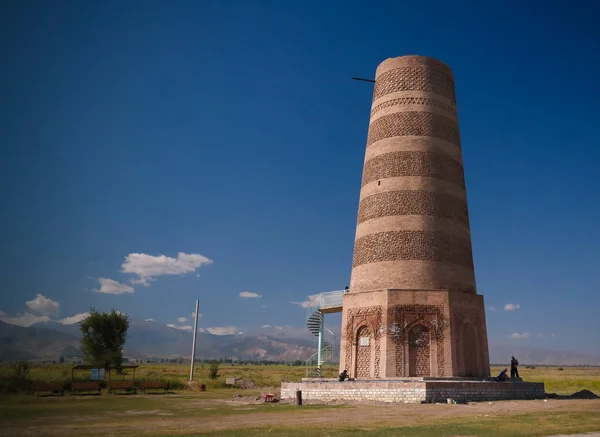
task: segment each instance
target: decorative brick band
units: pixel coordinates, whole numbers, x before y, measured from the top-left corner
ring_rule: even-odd
[[[459,265],[473,269],[473,261],[470,241],[453,235],[430,231],[402,230],[400,231],[392,231],[370,234],[357,239],[355,243],[353,264],[353,268],[364,264],[388,261],[413,260],[447,263]]]
[[[364,168],[362,186],[373,181],[390,177],[413,176],[432,177],[456,184],[464,188],[464,174],[462,165],[451,157],[436,153],[431,152],[411,151],[400,151],[378,155],[366,161]]]
[[[443,116],[428,112],[412,111],[390,113],[373,121],[370,126],[367,141],[367,147],[380,140],[393,137],[406,136],[421,136],[438,138],[460,147],[460,137],[458,124]]]
[[[445,63],[436,59],[418,55],[408,55],[399,57],[389,58],[380,63],[376,70],[376,78],[391,70],[400,68],[413,66],[420,67],[426,67],[430,69],[436,70],[453,78],[454,76],[450,67]]]
[[[456,220],[468,224],[468,213],[466,201],[451,195],[446,195],[431,191],[411,190],[403,190],[401,191],[392,191],[379,193],[365,198],[360,202],[358,216],[358,223],[375,218],[398,215],[418,215],[431,216]]]
[[[378,112],[383,109],[394,106],[399,105],[418,105],[433,106],[440,109],[444,110],[457,117],[457,110],[455,106],[450,104],[444,103],[437,100],[424,97],[404,97],[390,100],[382,103],[374,107],[371,112],[371,117]]]
[[[427,66],[406,66],[387,71],[376,78],[373,101],[385,95],[400,91],[427,91],[442,95],[455,103],[455,93],[453,80],[451,76],[437,69]]]

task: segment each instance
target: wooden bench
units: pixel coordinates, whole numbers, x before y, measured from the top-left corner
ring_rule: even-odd
[[[39,396],[43,392],[49,392],[53,394],[56,394],[60,396],[64,395],[64,391],[62,383],[45,382],[35,381],[33,387],[35,393]]]
[[[71,384],[71,392],[82,391],[95,391],[99,394],[101,394],[101,388],[100,381],[73,381]]]
[[[135,381],[131,380],[127,380],[129,381],[110,381],[108,387],[108,393],[109,395],[113,394],[113,391],[117,390],[124,391],[124,390],[128,391],[132,391],[137,394],[137,387],[136,389]]]
[[[141,384],[141,389],[144,394],[148,390],[164,390],[165,393],[167,393],[169,388],[169,385],[167,381],[143,381]]]

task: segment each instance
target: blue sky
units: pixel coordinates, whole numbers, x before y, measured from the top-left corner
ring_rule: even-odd
[[[379,63],[389,57],[416,53],[437,58],[451,65],[455,74],[478,289],[486,299],[489,340],[591,352],[600,352],[600,288],[598,279],[600,234],[600,146],[596,130],[600,124],[600,74],[598,6],[589,2],[503,2],[492,7],[476,2],[380,2],[376,5],[355,1],[214,1],[38,2],[4,1],[0,18],[2,64],[0,144],[2,148],[0,238],[1,280],[0,311],[11,321],[26,314],[58,320],[85,312],[91,306],[116,309],[182,327],[188,324],[196,297],[201,300],[202,326],[245,330],[265,324],[303,326],[306,310],[294,304],[317,292],[341,289],[349,283],[357,208],[372,93],[372,85],[349,80],[353,76],[372,78]],[[261,298],[241,298],[240,292],[257,293]],[[508,303],[520,308],[504,311]]]

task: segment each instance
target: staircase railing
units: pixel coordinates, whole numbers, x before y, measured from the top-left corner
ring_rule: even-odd
[[[315,352],[311,357],[306,360],[305,365],[305,369],[306,377],[311,378],[318,378],[322,377],[321,367],[317,363],[318,356],[318,352]],[[335,354],[336,348],[334,343],[325,342],[322,349],[321,360],[321,365],[328,363],[335,362]]]
[[[331,312],[342,307],[343,303],[343,297],[347,290],[340,290],[317,294],[310,303],[307,309],[307,326],[310,332],[318,338],[317,352],[310,357],[306,362],[306,376],[321,377],[321,367],[324,363],[334,361],[336,352],[335,336],[333,332],[324,326],[324,313],[320,310],[325,310],[329,309]]]

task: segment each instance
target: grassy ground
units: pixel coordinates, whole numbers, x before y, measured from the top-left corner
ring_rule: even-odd
[[[237,377],[253,381],[257,387],[275,387],[280,385],[281,381],[300,381],[305,375],[305,367],[301,366],[273,365],[264,366],[254,365],[241,365],[221,364],[219,370],[219,377],[215,381],[208,377],[209,365],[198,365],[195,370],[195,380],[207,385],[208,389],[222,388],[226,387],[225,382],[227,377]],[[184,384],[189,378],[189,364],[142,364],[136,371],[136,380],[166,380],[170,382],[172,387],[176,389],[184,389]],[[66,385],[71,379],[71,365],[63,364],[34,364],[28,376],[28,380],[36,380],[48,382],[62,382]],[[6,363],[0,365],[0,379],[10,377],[13,373],[12,366]],[[338,373],[338,366],[327,365],[323,369],[323,377],[336,377]],[[89,371],[76,371],[75,378],[87,379]],[[131,378],[131,375],[119,376],[112,374],[111,379]]]
[[[282,381],[298,381],[305,376],[305,367],[278,365],[267,366],[247,365],[227,365],[221,364],[219,372],[219,377],[216,381],[208,378],[208,365],[196,367],[195,380],[207,385],[208,389],[224,388],[226,377],[240,377],[254,382],[257,387],[278,387]],[[585,389],[590,390],[600,395],[600,367],[565,367],[561,371],[559,367],[547,366],[538,366],[534,369],[528,369],[523,366],[519,369],[521,378],[527,381],[544,381],[547,393],[570,394]],[[136,372],[136,380],[169,380],[175,389],[182,389],[189,376],[189,365],[168,364],[143,364]],[[27,379],[33,380],[69,382],[71,377],[71,365],[34,365]],[[7,364],[0,364],[0,379],[12,376],[12,367]],[[324,377],[335,377],[338,372],[337,366],[324,366]],[[501,367],[491,367],[491,374],[496,375],[500,372]],[[78,376],[87,377],[86,373],[80,372]]]
[[[600,400],[569,400],[488,402],[465,405],[392,405],[312,404],[296,407],[285,402],[271,404],[255,399],[263,392],[277,392],[281,380],[298,381],[304,376],[305,368],[288,366],[257,366],[221,365],[217,381],[208,379],[208,366],[197,368],[196,381],[207,384],[207,391],[174,390],[175,394],[153,395],[35,397],[30,395],[0,395],[0,436],[33,435],[63,436],[68,435],[104,436],[108,435],[171,436],[264,436],[379,436],[404,435],[411,436],[485,435],[490,436],[542,436],[563,433],[600,431]],[[529,381],[545,381],[547,392],[569,394],[585,388],[600,394],[600,368],[586,367],[565,367],[562,371],[557,367],[520,368],[521,377]],[[190,368],[185,365],[142,365],[136,373],[136,379],[167,379],[182,387]],[[70,380],[70,365],[36,365],[28,376],[28,380],[65,381]],[[244,390],[224,387],[226,377],[240,377],[254,382],[259,388]],[[10,367],[3,364],[0,368],[0,379],[12,376]],[[337,368],[332,366],[325,369],[325,377],[335,377]],[[498,373],[500,368],[493,367],[492,374]]]
[[[344,405],[318,404],[299,407],[283,403],[273,404],[263,403],[253,398],[259,392],[245,392],[242,399],[226,396],[223,390],[217,390],[218,396],[210,396],[208,392],[189,394],[145,396],[106,396],[39,398],[28,396],[13,396],[0,398],[0,436],[33,435],[61,436],[66,435],[106,436],[136,435],[149,437],[170,436],[292,436],[387,436],[396,435],[419,436],[477,435],[496,436],[541,436],[563,433],[600,431],[600,400],[516,401],[462,405]]]

